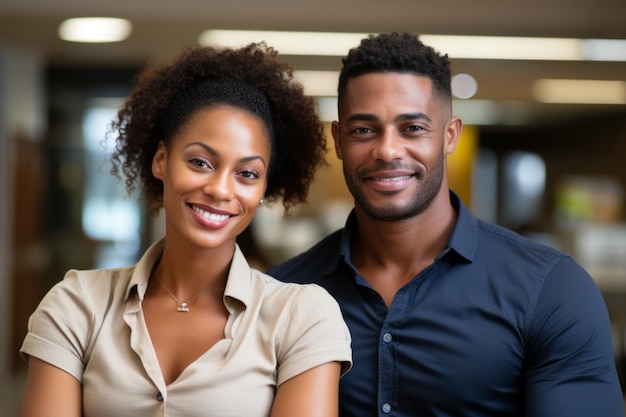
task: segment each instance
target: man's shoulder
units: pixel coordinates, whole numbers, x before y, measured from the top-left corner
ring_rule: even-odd
[[[510,278],[512,274],[526,277],[531,276],[537,278],[551,276],[554,280],[554,274],[564,274],[558,271],[567,271],[567,275],[576,274],[582,276],[588,275],[586,271],[568,254],[557,247],[520,234],[507,228],[484,222],[478,221],[477,248],[475,262],[494,271],[499,267],[507,270]]]
[[[535,251],[541,253],[545,256],[559,258],[567,256],[568,255],[557,248],[546,243],[529,237],[507,228],[494,224],[482,221],[477,219],[478,230],[480,234],[479,237],[483,242],[493,246],[496,252],[505,253],[508,251],[515,253],[519,253],[521,247],[528,251]]]
[[[267,271],[267,274],[281,281],[290,282],[306,283],[313,282],[331,266],[340,256],[343,228],[330,234],[318,242],[309,249],[283,262],[273,266]]]

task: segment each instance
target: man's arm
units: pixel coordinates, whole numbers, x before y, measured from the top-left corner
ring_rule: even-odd
[[[602,296],[591,276],[570,258],[565,258],[557,265],[546,279],[534,311],[527,340],[527,361],[525,369],[525,415],[529,417],[587,417],[591,416],[624,417],[624,400],[616,370],[609,316]]]

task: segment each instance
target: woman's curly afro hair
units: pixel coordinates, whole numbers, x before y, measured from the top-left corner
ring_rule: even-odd
[[[262,95],[266,111],[255,112],[265,123],[271,138],[271,159],[265,200],[272,203],[281,198],[287,214],[293,205],[306,201],[309,186],[318,168],[325,165],[326,143],[323,125],[317,117],[313,98],[304,95],[302,86],[293,80],[293,69],[276,58],[277,52],[263,42],[236,49],[194,46],[186,48],[172,64],[149,66],[139,73],[130,96],[119,110],[109,132],[115,136],[116,146],[111,158],[111,173],[119,179],[125,176],[126,189],[129,194],[138,188],[141,192],[140,198],[146,200],[152,212],[157,212],[163,202],[163,183],[152,175],[152,161],[161,140],[167,146],[173,135],[195,112],[211,104],[222,103],[238,105],[242,101],[255,101]],[[239,95],[239,100],[199,97],[199,87],[208,84],[230,84],[231,90],[221,91],[221,97]],[[254,103],[240,106],[247,110],[259,108]],[[243,90],[257,91],[249,100]],[[244,89],[231,87],[244,84]],[[195,95],[195,99],[186,99]]]

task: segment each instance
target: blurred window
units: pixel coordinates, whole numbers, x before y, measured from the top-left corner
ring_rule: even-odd
[[[137,255],[141,244],[142,208],[135,195],[126,196],[123,181],[119,181],[109,173],[110,166],[107,160],[115,146],[114,139],[105,140],[106,133],[123,99],[93,99],[86,109],[82,124],[85,158],[84,202],[82,209],[82,227],[86,236],[100,244],[95,255],[95,268],[105,268],[132,264],[137,261]]]

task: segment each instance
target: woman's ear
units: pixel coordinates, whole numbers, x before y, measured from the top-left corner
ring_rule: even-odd
[[[160,141],[156,152],[153,158],[152,165],[152,172],[155,177],[161,180],[163,180],[165,165],[167,158],[167,151],[163,141]]]

